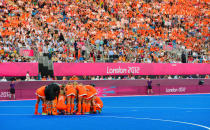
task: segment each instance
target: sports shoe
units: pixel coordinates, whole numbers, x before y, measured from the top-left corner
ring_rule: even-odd
[[[76,115],[81,115],[81,113],[79,112],[77,112]]]
[[[85,112],[87,113],[83,113],[86,115],[90,114],[90,112]]]
[[[93,112],[93,114],[97,114],[97,112]]]
[[[38,113],[33,113],[36,115],[41,115],[41,114],[37,112]]]
[[[42,113],[42,115],[47,115],[47,113]]]

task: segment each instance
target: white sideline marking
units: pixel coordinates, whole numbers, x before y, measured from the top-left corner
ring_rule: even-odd
[[[187,108],[183,107],[184,108],[180,107],[116,107],[106,106],[103,108],[109,108],[120,109],[118,108],[127,109],[191,109],[200,110],[204,109],[209,110],[210,108],[210,107],[208,108],[189,108],[191,107]],[[34,106],[0,106],[0,108],[34,108]]]
[[[28,108],[34,107],[36,106],[0,106],[0,108],[25,108],[30,107]]]
[[[144,120],[151,120],[155,121],[170,122],[174,123],[185,124],[195,126],[203,128],[210,130],[210,127],[194,123],[180,121],[168,120],[160,119],[148,118],[144,118],[130,117],[126,117],[110,116],[98,116],[82,115],[80,116],[92,117],[107,118],[114,118],[125,119],[129,119]],[[37,116],[39,115],[27,114],[0,114],[0,116]],[[55,115],[58,116],[65,116],[65,115]],[[67,116],[69,115],[66,115],[66,117]],[[76,114],[75,116],[77,116]]]
[[[26,101],[37,100],[35,99],[20,99],[18,100],[0,100],[0,102],[7,101]]]
[[[210,127],[205,126],[203,125],[192,123],[180,121],[169,120],[159,119],[148,118],[144,118],[130,117],[125,117],[111,116],[89,116],[92,117],[103,117],[107,118],[105,117],[110,118],[119,118],[124,119],[122,118],[130,119],[145,120],[153,120],[166,122],[170,122],[184,124],[195,126],[204,128],[210,130]]]

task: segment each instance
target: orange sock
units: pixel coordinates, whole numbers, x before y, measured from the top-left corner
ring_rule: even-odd
[[[36,102],[35,107],[35,114],[38,114],[38,104]]]
[[[86,104],[84,102],[82,105],[82,113],[85,113]]]
[[[81,113],[81,104],[78,104],[78,112]]]
[[[96,112],[96,105],[93,106],[93,111]]]
[[[70,104],[67,104],[67,113],[70,113],[70,108],[71,110],[70,105]]]
[[[71,110],[70,113],[73,113],[74,111],[74,104],[72,102],[71,106]]]
[[[86,107],[86,112],[89,113],[90,111],[90,104],[87,104]]]
[[[47,105],[46,104],[42,104],[42,112],[45,113],[46,113],[46,107]]]

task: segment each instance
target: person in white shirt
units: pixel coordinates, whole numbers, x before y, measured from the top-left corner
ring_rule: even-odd
[[[135,80],[135,76],[133,76],[129,79],[134,80]]]
[[[95,80],[95,79],[94,75],[91,79],[91,80]]]
[[[95,80],[99,80],[99,76],[96,76]]]
[[[109,75],[108,80],[112,80],[112,77],[110,76]]]
[[[32,76],[30,80],[31,81],[35,81],[34,77]]]
[[[29,72],[27,72],[25,81],[29,81],[30,79],[30,77]]]
[[[101,75],[100,80],[104,80],[103,75],[102,77]]]
[[[1,81],[6,82],[7,80],[5,77],[5,75],[1,80]]]

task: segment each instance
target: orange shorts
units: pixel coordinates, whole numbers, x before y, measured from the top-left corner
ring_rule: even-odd
[[[75,95],[70,95],[68,96],[66,97],[68,98],[75,98]]]
[[[79,97],[83,96],[87,96],[87,92],[83,90],[79,90],[78,95]]]
[[[68,90],[66,93],[67,98],[69,96],[73,96],[71,95],[76,96],[76,90],[74,89],[70,89],[72,90]]]
[[[98,94],[95,92],[88,91],[87,94],[87,98],[85,99],[89,100],[91,99],[96,95]]]

